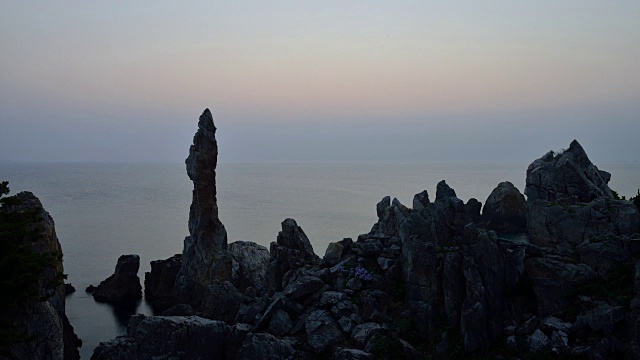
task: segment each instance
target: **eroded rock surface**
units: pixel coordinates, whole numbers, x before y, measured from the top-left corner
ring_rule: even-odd
[[[114,274],[103,281],[97,286],[92,294],[96,301],[112,303],[130,303],[138,301],[142,298],[142,289],[139,278],[137,274],[140,266],[140,257],[134,254],[132,255],[123,255],[119,257],[117,264],[115,268]]]

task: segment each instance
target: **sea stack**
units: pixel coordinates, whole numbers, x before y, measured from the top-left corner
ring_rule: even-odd
[[[176,280],[176,287],[179,292],[185,290],[195,283],[206,285],[210,284],[214,279],[221,280],[230,278],[231,270],[231,258],[226,254],[227,244],[227,235],[224,226],[218,218],[218,209],[216,195],[216,172],[218,148],[215,136],[216,128],[213,121],[213,117],[209,109],[205,109],[199,119],[198,128],[189,151],[189,155],[186,161],[186,167],[189,178],[193,181],[194,186],[188,224],[190,236],[185,238],[184,243],[182,266]]]

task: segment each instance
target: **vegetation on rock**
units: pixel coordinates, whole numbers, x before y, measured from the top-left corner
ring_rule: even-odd
[[[0,325],[0,347],[30,340],[31,335],[18,331],[10,321],[12,313],[16,312],[29,301],[46,301],[64,281],[66,277],[61,271],[56,271],[51,275],[45,275],[46,270],[57,269],[56,264],[60,262],[62,254],[56,251],[39,252],[34,250],[34,245],[42,236],[41,229],[36,224],[42,220],[42,207],[31,208],[14,211],[7,209],[22,205],[22,201],[16,196],[11,196],[0,199],[0,295],[0,312],[1,316]],[[0,193],[5,195],[9,193],[8,182],[4,181],[0,185]]]

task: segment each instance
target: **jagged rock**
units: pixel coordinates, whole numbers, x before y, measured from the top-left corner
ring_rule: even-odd
[[[252,287],[256,293],[261,293],[266,289],[267,283],[267,274],[270,258],[269,250],[265,247],[256,244],[252,242],[237,241],[228,245],[228,252],[232,258],[232,282],[241,292],[245,292],[248,287]]]
[[[65,286],[61,278],[64,272],[61,246],[57,237],[54,220],[43,207],[39,199],[32,192],[20,192],[14,196],[4,197],[0,203],[0,241],[2,245],[2,270],[9,272],[2,275],[3,304],[0,310],[0,327],[2,334],[2,344],[0,344],[0,357],[10,359],[79,359],[78,348],[81,344],[66,316],[65,305]],[[22,273],[16,274],[19,269],[24,269],[23,265],[32,266],[43,266],[32,284],[31,279],[24,279]],[[15,264],[26,259],[7,258],[9,254],[18,253],[37,264]],[[6,342],[17,333],[27,337],[26,341],[16,343]],[[23,298],[19,300],[20,292],[27,292]],[[12,303],[17,297],[20,303]]]
[[[528,344],[530,352],[540,352],[546,350],[550,343],[550,340],[541,330],[537,329],[528,339]]]
[[[573,253],[583,241],[601,242],[609,238],[636,233],[640,232],[640,215],[634,205],[630,201],[614,200],[602,197],[585,204],[564,205],[540,200],[528,203],[527,218],[527,230],[530,242],[535,245],[542,247],[562,247]]]
[[[199,118],[198,128],[189,151],[189,155],[186,161],[187,174],[194,184],[193,196],[189,216],[189,236],[185,238],[183,251],[182,266],[176,278],[176,292],[183,292],[195,284],[208,285],[215,280],[229,280],[231,276],[231,258],[227,253],[227,235],[224,226],[219,220],[218,215],[216,184],[216,172],[218,149],[215,134],[216,130],[211,112],[207,108]]]
[[[367,352],[361,350],[355,349],[348,349],[340,348],[334,353],[333,360],[374,360],[374,356]]]
[[[506,248],[504,251],[504,257],[505,275],[506,287],[509,289],[515,289],[520,282],[525,271],[525,264],[526,246],[514,246],[511,248]]]
[[[447,185],[445,180],[441,180],[437,185],[436,194],[436,201],[441,200],[452,197],[455,198],[457,197],[456,193],[448,184]]]
[[[516,329],[516,334],[519,335],[529,335],[533,334],[535,330],[539,327],[540,323],[539,317],[533,316],[526,321],[520,326]]]
[[[340,243],[337,242],[333,242],[328,245],[323,259],[327,264],[330,267],[334,266],[339,263],[344,250],[344,246]]]
[[[283,280],[288,271],[302,268],[305,264],[317,262],[318,258],[315,254],[308,238],[302,229],[293,219],[286,219],[281,223],[282,228],[277,237],[277,241],[270,244],[270,254],[271,258],[268,271],[269,285],[271,291],[279,291],[283,289]]]
[[[587,203],[599,197],[614,199],[608,184],[611,174],[600,170],[592,164],[581,145],[574,139],[567,150],[557,154],[551,151],[533,162],[527,169],[526,185],[525,192],[530,202],[537,200],[558,201],[564,198],[576,197],[578,201]]]
[[[38,276],[37,282],[27,289],[21,289],[17,291],[29,291],[28,295],[17,304],[10,303],[16,297],[15,283],[9,281],[23,281],[15,273],[4,274],[2,289],[10,289],[13,293],[2,293],[3,305],[0,309],[0,329],[2,329],[2,344],[0,344],[0,357],[22,359],[79,359],[78,348],[81,344],[66,316],[65,305],[65,286],[60,279],[64,272],[62,257],[62,249],[57,237],[53,218],[43,207],[39,199],[32,192],[20,192],[14,196],[4,197],[0,203],[0,220],[3,270],[16,271],[15,266],[27,264],[12,264],[16,259],[7,259],[7,255],[13,252],[8,250],[15,246],[20,248],[21,255],[32,254],[37,258],[50,257],[51,261],[44,266]],[[14,344],[5,342],[11,338],[11,331],[30,337],[30,341]],[[23,228],[26,233],[19,235],[12,235],[16,228]],[[17,284],[19,288],[28,283]]]
[[[558,330],[567,333],[571,329],[572,325],[571,323],[565,322],[553,316],[548,316],[542,320],[540,327],[543,331],[553,331]]]
[[[551,337],[550,342],[552,348],[561,351],[563,351],[568,348],[568,344],[569,338],[568,334],[564,331],[560,330],[554,330],[552,333]]]
[[[361,348],[364,348],[368,341],[382,330],[382,326],[377,323],[368,322],[370,323],[365,323],[358,325],[352,330],[351,337],[357,346]]]
[[[601,304],[601,305],[585,314],[578,316],[574,325],[573,329],[583,329],[587,327],[596,332],[598,331],[602,331],[606,334],[611,334],[612,331],[615,325],[625,319],[626,312],[623,306],[615,306],[613,307],[606,304]]]
[[[323,281],[316,277],[306,275],[299,278],[284,289],[283,293],[288,297],[293,300],[297,300],[303,298],[312,294],[323,288],[325,285]]]
[[[144,284],[145,288],[144,293],[145,298],[152,306],[155,312],[161,312],[171,307],[175,300],[175,284],[177,275],[182,266],[182,254],[177,254],[165,260],[161,260],[151,261],[151,272],[146,272]]]
[[[526,202],[524,197],[512,183],[508,182],[501,182],[490,194],[485,203],[482,213],[481,221],[490,229],[500,233],[517,233],[526,231]]]
[[[485,230],[477,228],[472,225],[468,225],[463,236],[463,243],[468,252],[462,259],[462,273],[466,281],[466,295],[460,310],[461,317],[460,324],[460,329],[464,341],[465,351],[470,352],[481,348],[486,349],[492,341],[502,334],[502,313],[504,309],[505,278],[501,252],[496,243]],[[449,284],[443,284],[446,288]]]
[[[283,336],[289,333],[289,332],[293,326],[291,319],[288,313],[281,309],[277,309],[274,313],[271,319],[268,329],[269,332],[277,336]]]
[[[639,309],[640,307],[640,260],[638,260],[635,265],[634,280],[634,296],[630,303],[630,307],[633,309]]]
[[[392,201],[389,196],[385,196],[376,206],[378,218],[378,222],[372,227],[371,234],[386,236],[390,237],[391,236],[397,235],[400,226],[406,219],[410,211],[408,208],[401,204],[399,200],[395,198]]]
[[[216,280],[208,285],[201,291],[195,291],[202,294],[202,298],[201,302],[197,308],[197,313],[202,316],[211,319],[224,321],[230,323],[234,320],[242,302],[244,301],[244,296],[228,281],[220,281]]]
[[[325,291],[322,295],[322,296],[318,304],[319,307],[323,307],[329,305],[334,305],[342,301],[347,299],[347,295],[345,293],[336,291]]]
[[[64,286],[64,290],[65,296],[69,295],[75,292],[76,291],[75,287],[71,284],[69,283],[65,283]]]
[[[140,257],[134,254],[132,255],[123,255],[119,257],[114,274],[99,284],[93,293],[93,296],[96,301],[114,303],[135,302],[142,298],[142,287],[140,284],[140,280],[137,274],[140,266]]]
[[[110,360],[121,359],[125,360],[161,358],[189,359],[224,358],[225,350],[225,335],[228,326],[224,322],[205,319],[197,316],[180,317],[148,316],[139,314],[131,317],[127,337],[119,337],[108,342],[103,342],[95,349],[91,360]]]
[[[307,338],[307,345],[316,353],[320,353],[326,350],[330,347],[339,343],[344,340],[343,334],[335,320],[324,310],[315,310],[306,318],[305,327]]]
[[[426,207],[430,202],[427,190],[423,190],[423,191],[415,195],[414,196],[412,204],[413,208],[413,210],[420,210]]]
[[[229,356],[228,359],[249,360],[257,359],[274,360],[293,358],[297,355],[296,351],[290,343],[284,340],[277,339],[277,338],[270,334],[264,333],[248,333],[241,347],[235,356]]]
[[[300,226],[298,226],[295,220],[288,218],[283,221],[281,225],[283,230],[278,235],[277,240],[277,244],[285,247],[289,249],[296,250],[300,252],[304,260],[313,260],[318,259],[308,238]]]
[[[552,258],[543,257],[539,258],[530,258],[525,261],[526,272],[532,282],[532,289],[536,297],[538,308],[538,314],[544,316],[562,311],[569,305],[569,298],[565,295],[570,293],[575,286],[597,278],[597,273],[588,266],[584,264],[574,264],[569,262],[565,262]]]
[[[185,304],[177,304],[179,305],[175,305],[161,313],[161,316],[191,316],[195,315],[195,311],[191,305]]]

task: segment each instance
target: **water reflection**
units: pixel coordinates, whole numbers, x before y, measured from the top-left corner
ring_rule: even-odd
[[[113,304],[108,304],[108,305],[112,312],[114,317],[116,320],[118,325],[125,328],[127,327],[131,316],[137,312],[137,310],[141,303],[141,301],[135,303]]]

